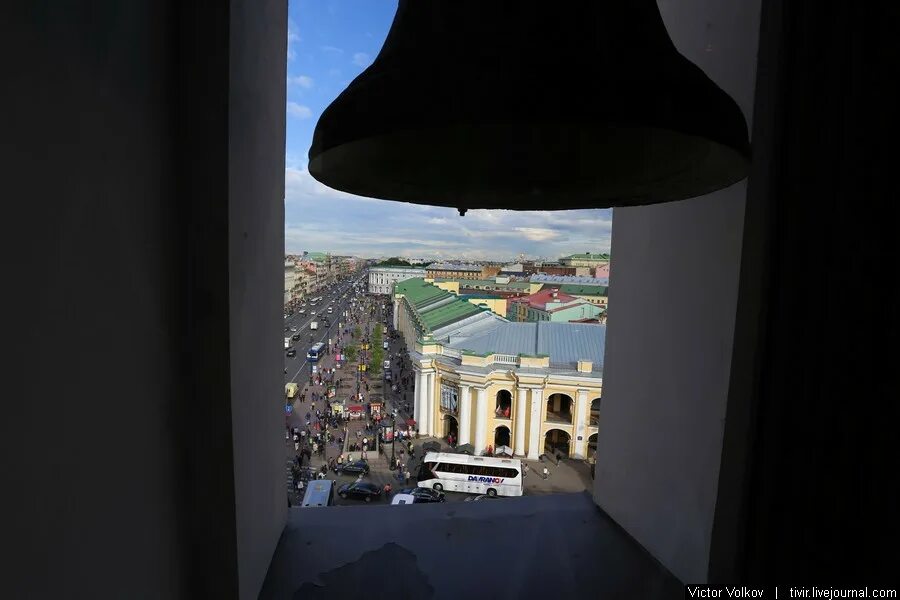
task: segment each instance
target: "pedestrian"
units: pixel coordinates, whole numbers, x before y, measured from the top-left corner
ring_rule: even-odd
[[[542,476],[544,480],[548,479],[549,475],[549,471],[547,467],[545,466],[544,465],[542,472]]]
[[[410,481],[411,474],[407,469],[404,473],[406,486],[407,485],[409,485]]]

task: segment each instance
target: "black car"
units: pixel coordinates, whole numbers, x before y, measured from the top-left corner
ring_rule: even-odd
[[[408,488],[400,490],[398,493],[403,494],[408,494],[414,496],[414,503],[432,503],[445,502],[445,498],[444,493],[428,488],[418,487],[413,488]]]
[[[289,348],[286,353],[287,357],[295,357],[296,355],[296,350],[293,348]]]
[[[291,339],[294,341],[298,341],[302,338],[301,334],[297,333],[293,335],[292,334]]]
[[[349,498],[362,499],[367,502],[371,502],[371,500],[380,498],[382,494],[382,487],[369,482],[356,481],[356,482],[345,484],[339,488],[338,494],[341,498],[345,499]]]
[[[336,470],[340,473],[353,474],[358,474],[360,473],[366,475],[369,473],[369,467],[366,461],[362,460],[358,460],[338,466]]]

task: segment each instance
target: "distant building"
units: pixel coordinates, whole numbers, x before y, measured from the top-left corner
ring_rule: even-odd
[[[588,319],[598,319],[605,309],[578,297],[565,293],[554,287],[548,287],[534,294],[510,300],[507,305],[507,317],[510,321],[523,322],[549,321],[554,322],[573,322]]]
[[[495,276],[500,272],[500,266],[488,265],[483,266],[468,264],[442,263],[434,263],[426,267],[426,277],[430,279],[437,279],[441,278],[450,279],[482,279]]]
[[[285,260],[284,267],[285,265],[284,292],[284,304],[286,305],[291,301],[297,280],[297,268],[295,262],[292,260]]]
[[[511,323],[421,279],[411,279],[395,285],[394,312],[395,324],[408,343],[418,391],[412,399],[416,424],[421,434],[445,437],[452,434],[460,444],[473,444],[476,454],[483,454],[487,447],[510,446],[515,454],[533,460],[546,453],[583,459],[590,455],[596,444],[601,397],[605,329],[603,325],[547,322]]]
[[[582,253],[584,254],[575,254],[560,258],[560,263],[565,266],[576,267],[583,267],[594,268],[610,262],[610,254],[604,254]]]
[[[553,276],[542,274],[537,274],[530,277],[529,281],[534,285],[539,285],[540,289],[555,288],[559,291],[579,298],[605,309],[608,301],[608,280],[591,277],[569,277]]]
[[[473,294],[460,294],[459,297],[468,302],[477,306],[482,306],[487,308],[499,316],[506,316],[507,310],[507,299],[501,295],[493,294],[475,293]]]
[[[394,284],[415,277],[424,277],[426,272],[423,268],[399,266],[384,266],[382,267],[370,267],[368,274],[368,293],[375,294],[392,294]]]

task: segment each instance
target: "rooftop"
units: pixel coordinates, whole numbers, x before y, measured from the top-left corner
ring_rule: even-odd
[[[568,256],[562,257],[562,260],[569,259],[596,260],[610,260],[610,254],[606,253],[600,253],[596,254],[592,253],[583,253],[581,254],[573,254]]]
[[[520,323],[502,322],[488,332],[448,344],[452,348],[471,351],[479,354],[492,353],[516,355],[521,354],[532,356],[543,355],[550,357],[550,366],[568,367],[580,360],[591,360],[593,364],[593,371],[602,371],[605,347],[605,325],[600,325],[577,323],[559,323],[542,321]]]
[[[564,293],[572,295],[608,296],[608,286],[598,285],[570,284],[563,284],[558,286],[559,290]]]
[[[432,264],[427,267],[428,270],[437,270],[460,271],[464,271],[481,272],[481,267],[476,265],[464,264],[442,263]]]
[[[417,277],[395,284],[393,293],[403,295],[416,312],[419,320],[426,333],[435,334],[436,340],[449,335],[448,327],[460,322],[458,326],[450,329],[457,330],[472,322],[474,316],[476,321],[482,321],[489,318],[492,313],[430,283],[425,282],[423,278]]]
[[[502,290],[506,289],[513,290],[530,290],[530,283],[527,281],[511,281],[503,283],[499,283],[493,279],[474,279],[459,282],[466,287],[471,288],[475,286],[490,287],[494,289]],[[457,281],[453,279],[437,279],[436,277],[435,281]]]
[[[545,288],[533,294],[512,300],[513,302],[526,303],[531,307],[540,310],[547,310],[547,304],[552,302],[561,303],[570,303],[575,302],[579,299],[564,292],[554,287],[545,287]],[[555,291],[556,297],[553,296]]]
[[[411,270],[423,273],[424,274],[426,270],[423,266],[392,265],[383,265],[379,266],[373,266],[369,268],[370,271],[387,270],[403,269],[404,270]]]
[[[567,284],[599,285],[597,278],[584,276],[567,276],[553,275],[542,273],[537,273],[530,276],[529,280],[532,282]]]

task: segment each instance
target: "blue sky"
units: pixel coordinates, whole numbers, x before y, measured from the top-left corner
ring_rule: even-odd
[[[610,250],[611,210],[558,211],[546,213],[517,211],[471,210],[461,218],[455,209],[424,206],[358,197],[331,189],[315,181],[306,170],[307,156],[315,125],[322,112],[344,88],[376,58],[390,27],[397,5],[397,0],[291,0],[289,8],[287,135],[285,184],[286,252],[323,251],[367,257],[388,256],[477,259],[510,259],[522,253],[529,257],[552,258],[578,252],[605,252]]]

